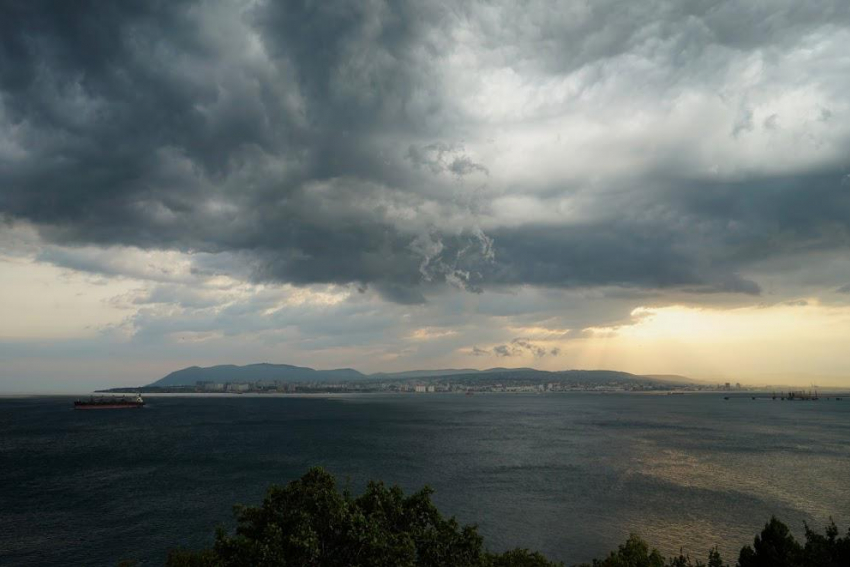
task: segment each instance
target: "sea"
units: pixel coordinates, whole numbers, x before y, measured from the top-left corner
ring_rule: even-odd
[[[681,551],[704,560],[710,548],[717,546],[730,563],[773,514],[800,536],[806,523],[821,530],[832,517],[844,532],[850,524],[850,399],[793,402],[720,394],[555,393],[549,394],[374,394],[304,397],[263,395],[149,396],[147,407],[137,410],[73,411],[71,397],[0,397],[0,566],[116,565],[121,560],[136,560],[140,566],[162,565],[170,548],[201,548],[212,543],[216,526],[233,527],[232,507],[234,503],[259,504],[270,484],[285,484],[319,464],[335,474],[340,484],[358,492],[373,478],[413,491],[428,485],[436,490],[433,499],[443,513],[477,525],[489,550],[527,547],[570,565],[603,556],[635,532],[667,555]]]

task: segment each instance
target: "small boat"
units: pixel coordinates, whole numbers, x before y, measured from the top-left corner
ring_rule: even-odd
[[[119,397],[115,396],[102,396],[96,397],[92,396],[87,400],[76,400],[74,403],[74,410],[105,409],[125,409],[140,408],[146,405],[140,393],[134,398],[128,398],[124,396]]]

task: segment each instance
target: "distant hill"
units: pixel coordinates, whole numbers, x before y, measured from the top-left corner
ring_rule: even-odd
[[[415,378],[426,380],[450,377],[455,381],[471,382],[497,379],[501,377],[513,380],[540,380],[550,377],[554,380],[568,380],[602,384],[610,382],[626,381],[650,382],[679,385],[697,382],[684,376],[670,375],[657,375],[647,376],[637,375],[626,372],[607,370],[576,370],[548,371],[525,367],[513,368],[495,367],[483,370],[473,369],[457,369],[419,370],[406,372],[373,374],[368,376],[369,379],[408,379]]]
[[[350,380],[364,378],[365,375],[353,369],[348,368],[328,370],[316,370],[311,368],[282,364],[259,363],[242,366],[230,365],[221,365],[209,367],[202,367],[194,366],[173,372],[149,385],[157,387],[192,385],[199,381],[206,381],[219,383],[236,382],[279,381],[283,382],[302,381],[327,381]]]
[[[641,377],[661,382],[670,383],[702,384],[705,384],[706,382],[681,375],[667,374],[661,375],[644,375]]]
[[[645,377],[625,372],[606,370],[579,370],[547,371],[530,368],[494,368],[486,370],[451,376],[452,382],[473,384],[477,382],[490,382],[494,380],[503,380],[517,382],[529,381],[536,382],[550,380],[554,382],[568,382],[603,385],[608,383],[637,382],[645,382],[654,381]]]
[[[155,387],[190,386],[203,381],[218,383],[235,382],[323,382],[361,380],[403,380],[420,379],[424,381],[449,377],[456,382],[471,383],[484,380],[493,380],[496,375],[511,380],[544,380],[551,376],[552,381],[568,380],[577,382],[602,384],[627,381],[652,382],[674,385],[693,384],[695,380],[679,375],[656,375],[642,376],[619,371],[603,370],[581,370],[547,371],[525,368],[455,369],[418,370],[390,373],[378,373],[367,375],[350,368],[323,370],[283,364],[260,363],[242,366],[232,365],[221,365],[209,367],[194,366],[173,372],[148,386]]]
[[[369,378],[380,379],[402,379],[426,377],[439,377],[463,374],[468,374],[480,372],[478,369],[467,368],[465,369],[446,369],[424,370],[417,370],[389,373],[375,373],[368,376]]]
[[[374,373],[367,376],[371,379],[405,379],[442,377],[458,375],[466,375],[490,373],[513,372],[525,371],[542,372],[535,369],[525,367],[517,368],[496,367],[482,370],[472,368],[452,369],[416,370],[390,373]]]

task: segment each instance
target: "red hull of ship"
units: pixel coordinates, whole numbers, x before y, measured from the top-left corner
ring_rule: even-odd
[[[143,404],[105,404],[101,405],[75,405],[73,409],[80,410],[88,410],[111,409],[132,409],[139,408],[143,407]]]

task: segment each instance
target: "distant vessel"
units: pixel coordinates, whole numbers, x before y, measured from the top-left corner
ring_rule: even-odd
[[[817,391],[812,392],[812,390],[806,392],[801,390],[799,391],[790,391],[787,396],[788,401],[789,400],[815,401],[819,400]]]
[[[74,403],[74,410],[103,409],[119,409],[140,408],[146,405],[140,393],[134,398],[127,398],[124,396],[119,397],[109,396],[101,396],[96,398],[93,396],[88,400],[76,400]]]

